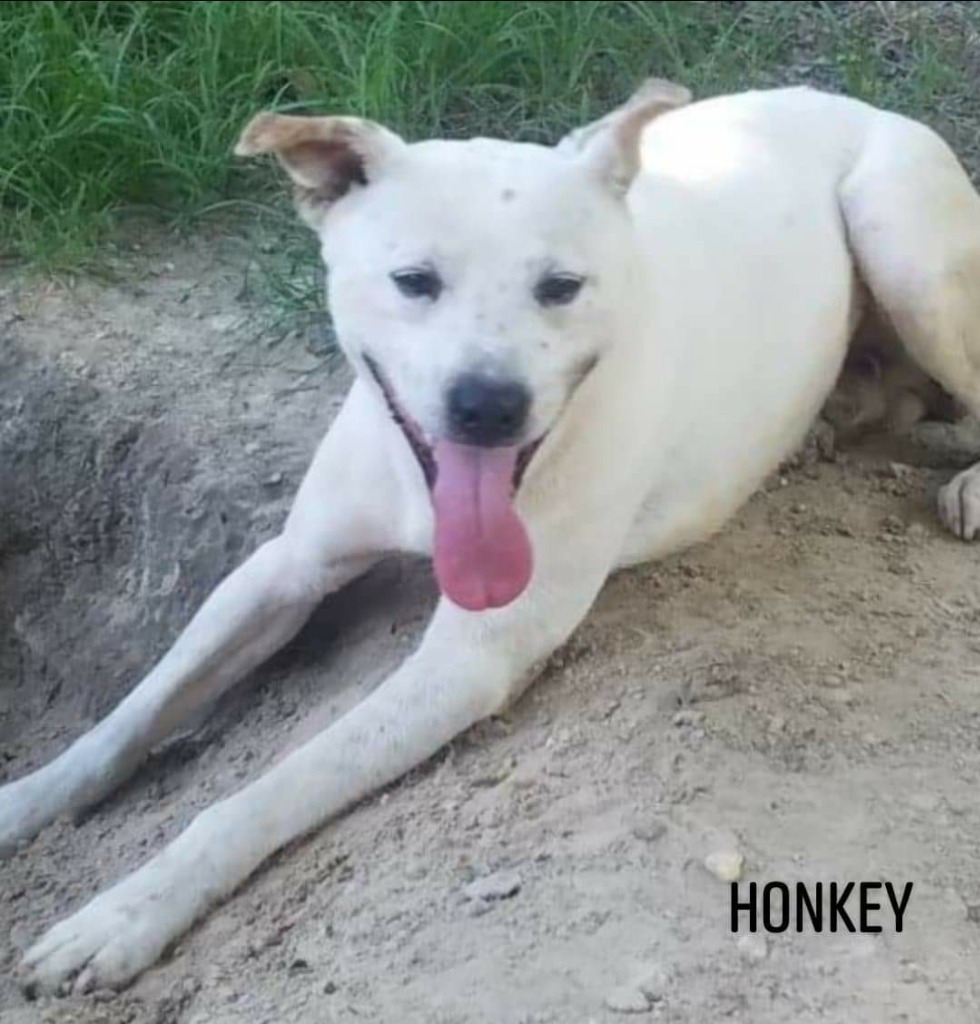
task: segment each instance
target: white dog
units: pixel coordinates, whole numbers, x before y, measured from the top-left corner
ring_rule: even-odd
[[[319,601],[390,551],[432,553],[442,598],[418,650],[359,706],[244,789],[206,810],[167,849],[53,929],[26,954],[27,986],[58,991],[122,985],[153,963],[172,942],[276,850],[427,759],[457,734],[506,705],[583,619],[608,575],[618,567],[661,556],[710,536],[800,441],[833,387],[863,309],[872,307],[893,326],[909,356],[975,414],[980,413],[980,201],[950,149],[926,127],[857,102],[801,89],[737,95],[689,105],[685,89],[651,81],[623,107],[552,148],[493,141],[407,143],[383,127],[357,119],[259,116],[238,144],[240,154],[275,153],[297,186],[298,208],[321,239],[337,333],[358,378],[312,464],[281,535],[263,546],[217,589],[163,660],[115,711],[47,767],[0,790],[0,846],[13,847],[59,815],[96,802],[128,776],[154,744],[294,636]],[[980,469],[960,474],[939,496],[943,522],[964,540],[980,533]]]

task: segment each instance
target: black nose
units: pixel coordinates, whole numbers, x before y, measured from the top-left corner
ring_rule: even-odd
[[[452,439],[460,443],[483,446],[501,446],[515,441],[525,426],[531,404],[531,396],[526,386],[519,382],[474,374],[462,374],[451,386],[447,395],[447,414],[449,430]]]

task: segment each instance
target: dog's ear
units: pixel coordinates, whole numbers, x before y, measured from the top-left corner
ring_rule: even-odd
[[[691,92],[686,88],[665,80],[650,78],[624,104],[604,117],[572,132],[559,143],[558,149],[585,163],[603,180],[619,192],[628,188],[640,167],[640,143],[643,130],[650,121],[662,114],[691,102]]]
[[[367,185],[407,146],[400,137],[374,122],[348,117],[309,117],[262,113],[255,117],[245,128],[235,148],[236,155],[247,157],[273,152],[295,185],[297,206],[308,223],[316,229],[327,208],[356,185]]]

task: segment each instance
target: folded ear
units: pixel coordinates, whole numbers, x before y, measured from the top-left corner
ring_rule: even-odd
[[[296,199],[300,212],[313,227],[317,227],[327,208],[355,185],[365,185],[372,181],[406,145],[400,137],[374,122],[348,117],[307,117],[262,113],[255,117],[245,128],[235,148],[236,155],[247,157],[270,153],[275,155],[296,186]]]
[[[572,132],[558,143],[559,151],[565,152],[589,166],[595,174],[617,191],[626,191],[640,167],[640,142],[643,130],[649,122],[661,114],[685,105],[691,101],[692,96],[687,88],[665,80],[650,78],[625,103],[604,117]]]

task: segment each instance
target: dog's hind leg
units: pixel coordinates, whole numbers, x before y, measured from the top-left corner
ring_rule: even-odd
[[[980,198],[950,148],[929,128],[896,115],[878,113],[856,164],[841,185],[841,201],[850,247],[881,314],[888,320],[911,357],[975,416],[980,416]],[[968,541],[980,536],[980,465],[960,473],[939,493],[939,511],[944,524],[956,535]]]
[[[370,567],[378,552],[391,547],[389,531],[396,503],[382,450],[375,453],[362,431],[374,408],[365,408],[365,397],[356,386],[315,457],[282,534],[263,546],[213,592],[172,648],[144,680],[109,715],[47,766],[0,789],[0,850],[10,849],[61,814],[74,812],[103,798],[134,770],[148,751],[195,712],[209,703],[294,636],[322,597]]]

